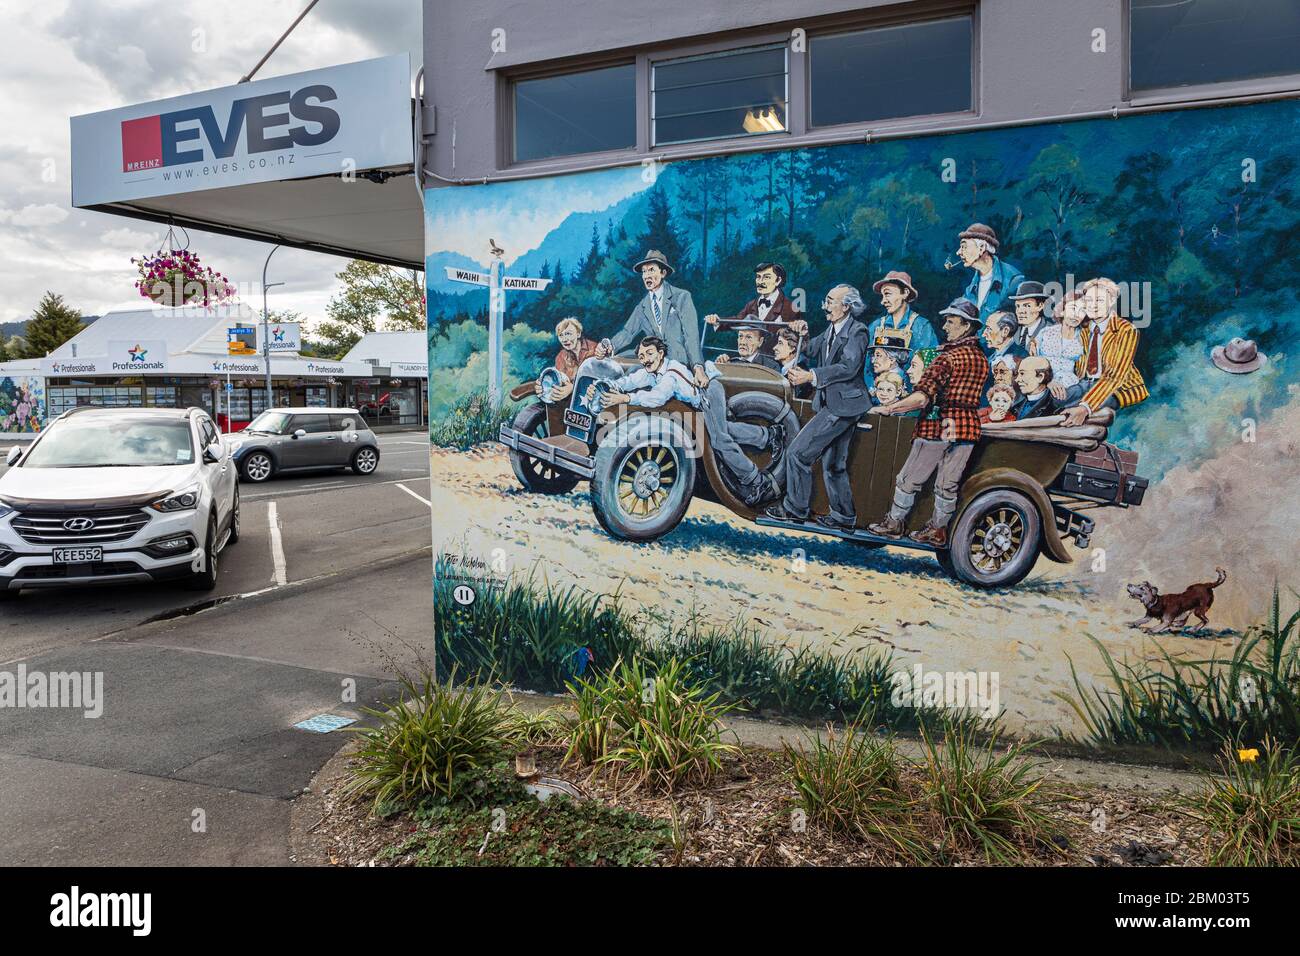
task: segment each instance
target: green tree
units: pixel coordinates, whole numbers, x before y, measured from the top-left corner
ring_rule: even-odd
[[[427,327],[423,283],[418,273],[362,260],[353,260],[335,277],[343,283],[343,289],[332,297],[326,308],[327,318],[316,331],[316,338],[325,353],[338,357],[347,352],[366,333],[379,330],[423,330]]]
[[[80,312],[64,303],[62,297],[47,290],[25,328],[22,358],[43,358],[84,329]]]

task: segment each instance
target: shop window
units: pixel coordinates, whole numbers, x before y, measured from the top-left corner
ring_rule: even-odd
[[[1300,4],[1293,0],[1178,0],[1130,0],[1130,85],[1135,90],[1141,90],[1256,79],[1300,73]]]
[[[661,61],[652,65],[651,104],[654,144],[659,145],[728,137],[768,135],[787,131],[788,65],[785,44]]]
[[[819,126],[968,111],[973,107],[973,42],[972,17],[967,16],[812,37],[809,44],[811,125]]]
[[[636,144],[636,65],[629,63],[614,66],[541,78],[516,80],[513,84],[513,106],[514,118],[513,155],[516,162],[603,151],[634,148]]]

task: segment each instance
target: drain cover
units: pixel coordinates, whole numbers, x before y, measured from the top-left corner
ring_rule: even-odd
[[[355,718],[341,716],[329,714],[321,714],[292,725],[297,729],[318,733],[328,733],[357,722]]]

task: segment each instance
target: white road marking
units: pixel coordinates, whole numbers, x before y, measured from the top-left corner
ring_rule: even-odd
[[[278,511],[276,501],[271,501],[268,505],[268,517],[270,537],[271,552],[274,568],[274,579],[277,586],[284,586],[288,582],[286,561],[278,519]]]
[[[348,483],[340,479],[337,481],[297,486],[296,490],[308,490],[335,487],[340,487]]]
[[[281,498],[294,496],[300,494],[305,494],[310,492],[300,490],[300,486],[285,486],[283,490],[254,494],[245,495],[242,500],[247,501],[261,500],[269,498]],[[370,487],[378,485],[395,484],[414,479],[407,478],[382,481],[355,481],[338,485],[328,490],[338,490],[361,487]]]
[[[418,494],[409,488],[402,484],[397,484],[396,487],[405,492],[428,507],[432,507],[431,502]]]

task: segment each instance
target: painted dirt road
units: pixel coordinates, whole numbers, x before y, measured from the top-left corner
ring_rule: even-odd
[[[1054,692],[1074,693],[1070,658],[1086,683],[1103,675],[1102,660],[1087,635],[1097,638],[1116,659],[1158,656],[1158,646],[1195,657],[1230,656],[1234,637],[1225,630],[1208,637],[1176,635],[1147,636],[1128,626],[1142,611],[1123,591],[1128,578],[1113,561],[1106,572],[1094,573],[1084,551],[1075,565],[1061,566],[1042,559],[1030,577],[1011,591],[984,593],[951,581],[928,554],[897,549],[871,550],[811,535],[760,529],[712,503],[694,500],[682,525],[656,543],[641,545],[613,540],[596,524],[584,485],[566,496],[544,496],[521,491],[504,449],[486,444],[467,453],[432,450],[435,549],[502,559],[509,574],[531,573],[564,587],[574,584],[598,594],[618,594],[622,604],[681,619],[691,614],[723,624],[726,615],[760,624],[789,646],[809,644],[841,654],[893,651],[898,667],[940,671],[997,672],[1007,728],[1027,735],[1082,731],[1072,710]],[[1093,539],[1096,546],[1107,547],[1105,525]]]

